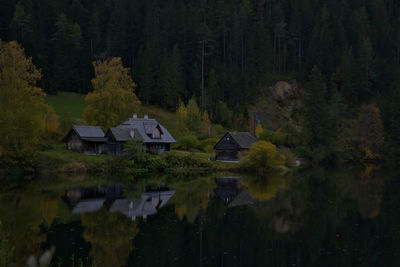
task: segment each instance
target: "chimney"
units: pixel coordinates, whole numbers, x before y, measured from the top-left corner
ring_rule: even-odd
[[[133,118],[136,119],[137,119],[137,114],[135,114],[137,113],[133,114]]]
[[[148,114],[144,114],[144,119],[148,119]]]

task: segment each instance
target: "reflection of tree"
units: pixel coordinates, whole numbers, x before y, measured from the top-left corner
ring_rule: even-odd
[[[266,201],[271,199],[275,197],[278,192],[286,187],[286,182],[285,177],[277,175],[270,175],[270,176],[259,178],[249,178],[240,180],[241,184],[246,186],[252,197],[260,201]]]
[[[82,214],[82,225],[86,227],[83,234],[86,241],[91,243],[91,247],[90,254],[96,266],[122,266],[126,264],[126,261],[132,249],[132,241],[139,231],[137,222],[134,222],[121,213],[115,212],[112,213],[108,212],[106,208],[102,208],[100,211],[92,213],[86,213]]]
[[[42,207],[43,213],[43,218],[45,222],[47,227],[50,227],[56,215],[58,207],[58,200],[55,198],[46,198],[43,202],[43,209]]]
[[[19,266],[24,264],[27,258],[31,255],[41,255],[41,247],[46,238],[45,234],[41,231],[40,227],[43,223],[42,210],[42,205],[43,201],[40,195],[32,193],[28,191],[24,191],[17,194],[9,194],[5,195],[2,193],[0,199],[0,219],[3,223],[3,229],[8,233],[10,233],[9,240],[9,244],[14,248],[12,262],[16,263]]]
[[[214,181],[209,179],[197,179],[197,180],[185,183],[174,184],[174,188],[176,192],[172,199],[171,197],[170,203],[175,204],[175,210],[176,214],[181,221],[185,216],[188,222],[193,223],[197,217],[200,211],[205,211],[208,205],[210,199],[213,193],[213,189],[216,185]]]
[[[379,214],[381,205],[384,182],[381,178],[377,176],[377,172],[375,171],[379,168],[377,166],[372,164],[364,165],[364,169],[361,173],[361,179],[358,180],[357,186],[355,189],[355,193],[354,195],[356,198],[358,206],[358,210],[361,216],[361,217],[370,219],[374,218]]]

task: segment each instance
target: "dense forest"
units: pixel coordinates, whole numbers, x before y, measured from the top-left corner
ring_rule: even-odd
[[[43,75],[41,87],[47,92],[70,91],[85,93],[92,91],[91,80],[94,75],[92,61],[121,56],[124,66],[129,67],[133,81],[137,84],[136,93],[143,103],[156,104],[174,111],[181,101],[186,102],[196,96],[201,111],[207,111],[213,121],[229,128],[236,127],[223,122],[223,113],[230,112],[232,119],[239,115],[245,118],[249,117],[249,107],[259,100],[260,90],[280,80],[297,81],[307,90],[308,96],[305,100],[306,127],[311,136],[308,145],[314,147],[325,145],[338,136],[341,125],[339,119],[349,117],[358,118],[361,105],[375,104],[364,108],[367,114],[382,116],[385,129],[385,139],[395,144],[400,143],[400,108],[397,104],[400,98],[400,0],[239,0],[225,1],[187,0],[183,1],[165,0],[102,0],[98,1],[78,0],[45,0],[41,1],[23,0],[3,0],[0,4],[0,38],[4,41],[15,40],[23,46],[27,55],[32,57],[34,64],[41,69]],[[359,116],[359,123],[366,125],[371,123]]]

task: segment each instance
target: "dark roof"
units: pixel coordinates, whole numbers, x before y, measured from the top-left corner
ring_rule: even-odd
[[[80,139],[91,142],[106,142],[105,134],[99,126],[90,126],[78,125],[74,125],[72,128],[62,140],[63,142],[68,141],[68,137],[69,138],[71,133],[74,132],[78,135]]]
[[[249,205],[253,204],[253,200],[254,201],[251,195],[248,191],[242,191],[229,203],[228,207],[233,207],[238,206]]]
[[[122,128],[135,129],[143,142],[146,143],[176,143],[175,139],[172,136],[165,128],[154,119],[134,118],[130,118],[124,122],[116,128]],[[152,138],[151,135],[157,126],[161,131],[161,138]],[[136,136],[136,131],[135,134]]]
[[[229,132],[229,133],[239,146],[240,148],[245,149],[249,149],[253,143],[257,142],[257,139],[252,135],[248,132]]]
[[[125,142],[132,139],[132,134],[133,136],[133,138],[136,139],[142,140],[142,138],[138,130],[136,129],[126,128],[122,128],[112,127],[114,128],[110,128],[106,134],[107,136],[110,132],[112,134],[115,140],[116,141],[121,142]],[[132,133],[133,130],[133,135]]]
[[[105,135],[102,129],[98,126],[88,126],[78,125],[74,125],[73,128],[78,135],[83,138],[83,137],[94,138],[103,138]]]
[[[238,147],[238,149],[249,149],[253,143],[257,142],[257,139],[252,135],[248,132],[227,132],[217,143],[214,147],[216,149],[224,149],[220,147],[219,146],[224,139],[230,136],[237,145]]]

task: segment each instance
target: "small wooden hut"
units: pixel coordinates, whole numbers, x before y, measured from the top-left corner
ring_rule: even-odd
[[[107,138],[104,137],[104,133],[99,126],[81,126],[75,125],[62,140],[66,143],[66,148],[73,151],[87,154],[91,154],[95,155],[103,153],[105,149],[107,141]]]
[[[214,147],[216,151],[216,160],[221,161],[239,161],[242,155],[246,153],[253,143],[257,142],[256,138],[248,132],[227,132],[218,142]]]

